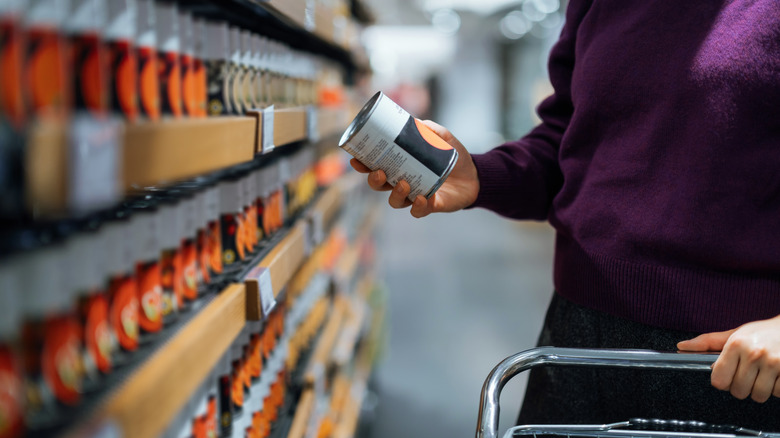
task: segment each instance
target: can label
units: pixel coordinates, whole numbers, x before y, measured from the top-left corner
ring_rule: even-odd
[[[202,228],[197,231],[196,244],[197,270],[198,268],[197,277],[197,281],[202,284],[209,284],[211,280],[210,253],[209,242],[209,232],[207,228]]]
[[[24,410],[24,393],[21,373],[19,367],[18,359],[11,348],[5,345],[0,344],[0,438],[8,438],[19,437],[23,435],[24,420],[23,416]]]
[[[223,60],[208,60],[205,64],[206,68],[207,84],[208,114],[210,116],[228,115],[232,113],[232,107],[230,101],[229,66],[227,62]]]
[[[148,333],[159,332],[162,328],[162,293],[160,267],[159,263],[155,262],[138,264],[136,277],[138,282],[138,298],[141,310],[139,313],[139,325],[141,329]]]
[[[182,82],[180,60],[178,53],[172,52],[158,52],[158,66],[160,90],[161,113],[178,117],[183,116],[182,93]]]
[[[152,121],[158,121],[161,113],[160,100],[160,84],[158,75],[157,58],[157,53],[155,48],[146,46],[140,46],[137,51],[138,59],[138,83],[139,109],[142,115]]]
[[[195,96],[196,110],[195,116],[200,117],[207,117],[207,104],[208,100],[207,83],[207,77],[206,68],[203,61],[199,58],[195,58],[193,61],[193,72]]]
[[[54,318],[46,323],[44,343],[41,352],[41,368],[44,379],[48,388],[58,401],[64,404],[74,406],[81,400],[81,389],[83,365],[79,353],[81,345],[79,337],[79,326],[75,319],[67,317]]]
[[[107,112],[109,99],[106,74],[107,60],[105,49],[98,35],[90,33],[74,36],[70,43],[73,66],[75,73],[73,77],[74,103],[76,109],[87,110],[96,115],[102,115]]]
[[[230,437],[232,433],[233,417],[232,413],[234,409],[232,397],[232,388],[231,373],[219,376],[219,428],[220,436],[226,437]]]
[[[210,221],[208,225],[207,238],[207,243],[209,247],[209,266],[212,272],[216,274],[220,274],[223,272],[222,257],[222,242],[220,220]]]
[[[92,370],[96,369],[102,373],[107,373],[111,371],[112,365],[112,356],[113,344],[108,317],[108,301],[103,293],[96,293],[84,299],[82,303],[82,313],[85,355],[84,360],[85,370],[92,375]]]
[[[111,300],[111,304],[109,312],[109,320],[117,339],[120,348],[126,351],[133,351],[137,349],[138,345],[139,327],[138,316],[138,299],[136,295],[136,283],[134,277],[128,276],[112,279],[109,286],[109,293]]]
[[[183,243],[181,252],[183,284],[183,297],[188,300],[195,300],[197,297],[198,281],[198,254],[195,240],[191,239],[188,239]]]
[[[18,20],[7,19],[0,19],[0,97],[1,113],[10,120],[16,129],[20,129],[25,124],[25,107],[23,89],[20,85],[23,79],[22,66],[23,36]],[[1,430],[0,436],[3,436]]]
[[[447,177],[458,158],[457,151],[421,122],[380,92],[375,95],[358,114],[340,140],[338,145],[372,170],[383,169],[389,183],[394,186],[401,180],[405,180],[410,186],[411,190],[408,198],[413,201],[419,194],[429,198]]]
[[[232,114],[239,115],[243,114],[244,110],[243,105],[243,80],[242,76],[243,70],[240,65],[234,63],[230,66],[229,75],[229,79],[228,81],[230,90],[229,91],[230,100],[231,104]]]
[[[245,255],[244,250],[245,249],[243,239],[245,231],[242,221],[241,214],[221,214],[221,226],[222,234],[221,238],[222,246],[222,266],[229,266],[239,261],[244,259]]]
[[[34,114],[39,115],[53,114],[60,117],[67,112],[70,100],[67,86],[69,82],[67,76],[70,70],[65,67],[66,57],[66,43],[55,29],[36,29],[29,30],[28,37],[27,54],[25,65],[29,103]]]
[[[186,54],[182,54],[180,58],[181,83],[182,87],[182,93],[181,93],[184,112],[187,116],[196,117],[199,115],[198,110],[197,93],[195,81],[194,58],[190,55]]]
[[[181,275],[181,253],[179,248],[163,250],[160,261],[161,282],[162,290],[162,316],[166,323],[172,322],[175,313],[178,313],[180,306],[180,297],[182,293],[180,289],[183,282],[179,278]]]
[[[110,63],[109,86],[111,95],[112,109],[117,113],[124,115],[131,123],[137,119],[139,110],[138,95],[138,65],[136,53],[130,41],[117,40],[108,43],[110,55]]]

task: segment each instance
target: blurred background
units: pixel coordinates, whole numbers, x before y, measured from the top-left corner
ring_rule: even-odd
[[[380,267],[388,292],[389,325],[384,357],[380,360],[376,377],[377,395],[371,434],[375,438],[410,436],[474,436],[481,385],[491,368],[506,356],[534,346],[552,290],[552,229],[546,224],[513,222],[486,211],[468,211],[416,220],[406,211],[396,211],[385,204],[379,242]],[[373,75],[364,85],[368,94],[380,89],[417,117],[431,119],[448,128],[473,153],[482,153],[506,140],[519,138],[539,122],[534,109],[552,90],[547,75],[547,58],[563,24],[566,3],[555,0],[376,0],[368,2],[377,22],[362,33]],[[503,392],[500,431],[514,424],[526,385],[522,375],[510,383]]]

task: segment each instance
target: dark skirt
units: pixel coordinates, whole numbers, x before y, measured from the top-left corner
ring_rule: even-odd
[[[711,386],[709,373],[700,372],[573,368],[546,368],[532,369],[518,424],[558,424],[607,423],[621,421],[636,417],[702,421],[717,424],[730,424],[767,431],[780,432],[780,399],[772,398],[762,405],[751,400],[738,400],[726,392],[719,391]],[[675,351],[677,342],[694,337],[697,333],[683,332],[652,327],[582,307],[555,294],[548,310],[538,345],[559,347],[645,349],[664,351]]]

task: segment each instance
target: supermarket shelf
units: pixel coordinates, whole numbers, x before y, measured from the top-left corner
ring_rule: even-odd
[[[127,126],[124,145],[124,187],[154,185],[193,177],[252,160],[254,156],[256,137],[256,118],[235,116],[198,119],[169,120],[158,123],[140,123]]]
[[[353,357],[356,345],[360,337],[365,318],[367,312],[365,306],[360,305],[353,302],[348,307],[347,314],[341,331],[330,355],[330,365],[334,367],[341,367],[346,365]]]
[[[356,366],[347,400],[344,407],[344,411],[340,417],[332,435],[333,438],[348,438],[353,437],[359,420],[361,408],[365,394],[369,378],[371,373],[372,365],[369,355],[364,351],[358,356]]]
[[[341,330],[347,305],[345,298],[337,296],[334,300],[332,312],[318,340],[311,358],[304,375],[304,382],[309,386],[314,385],[319,378],[323,378],[324,374],[327,370],[328,361],[334,344]]]
[[[148,360],[127,380],[97,413],[95,417],[97,424],[112,424],[119,428],[122,437],[159,436],[215,365],[245,324],[244,285],[233,284],[229,286],[204,308],[161,349]],[[78,432],[73,436],[83,435]]]
[[[306,433],[311,415],[314,407],[315,397],[313,390],[307,388],[302,394],[299,400],[292,424],[287,436],[287,438],[303,438]]]
[[[290,108],[288,109],[278,109],[274,111],[274,145],[283,145],[307,139],[307,127],[306,112],[305,108]]]
[[[67,153],[67,137],[64,123],[50,123],[35,125],[30,131],[24,165],[26,170],[25,182],[28,210],[37,212],[46,215],[63,211],[66,207],[68,173],[65,164],[68,160]]]
[[[348,124],[347,113],[344,109],[338,108],[320,108],[317,113],[317,128],[319,136],[322,139],[336,137],[336,143],[338,138]]]

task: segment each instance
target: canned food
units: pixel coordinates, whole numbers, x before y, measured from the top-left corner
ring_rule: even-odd
[[[405,180],[411,188],[408,198],[413,201],[420,194],[429,199],[447,178],[458,159],[458,152],[440,137],[381,92],[377,92],[360,111],[340,139],[339,146],[372,170],[384,170],[388,183],[394,186],[401,180]]]

